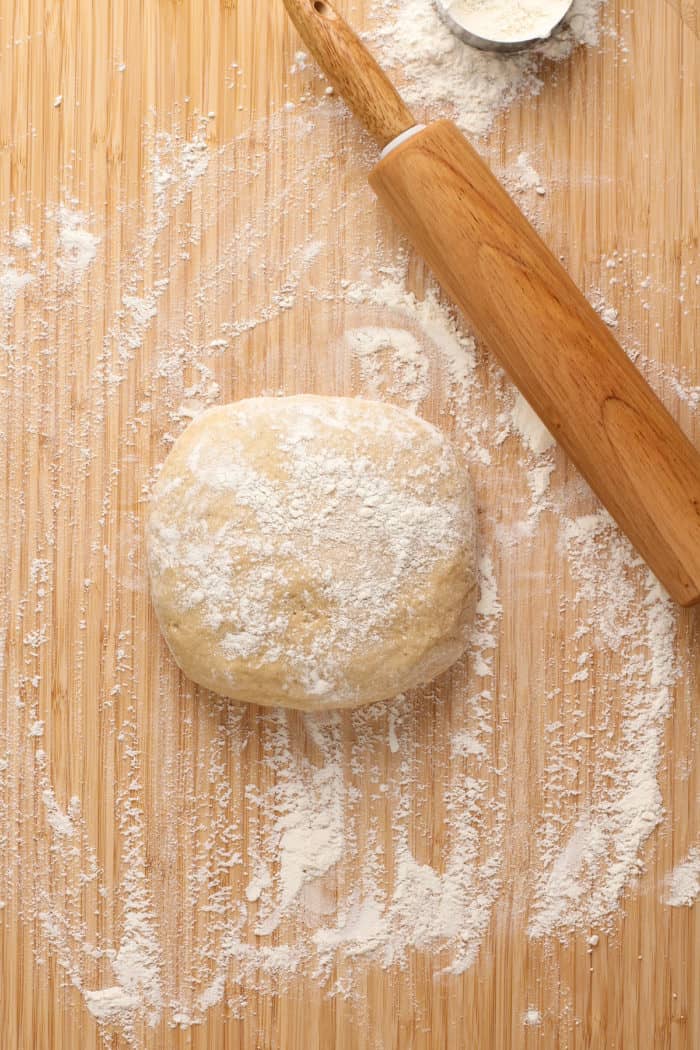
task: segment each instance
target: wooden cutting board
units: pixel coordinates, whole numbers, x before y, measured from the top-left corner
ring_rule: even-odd
[[[115,814],[130,783],[129,753],[120,744],[133,737],[141,779],[130,787],[144,811],[145,871],[172,939],[189,951],[193,935],[167,906],[190,876],[194,837],[206,837],[214,812],[199,812],[193,839],[168,835],[167,784],[178,783],[182,807],[197,785],[196,761],[227,722],[181,680],[159,641],[144,582],[142,527],[147,485],[193,402],[271,392],[357,393],[359,381],[339,338],[359,309],[323,293],[362,271],[362,252],[380,241],[398,254],[400,242],[364,184],[374,151],[338,103],[323,99],[324,85],[303,69],[290,73],[298,46],[281,6],[231,0],[118,0],[97,6],[80,0],[0,0],[0,245],[24,225],[41,237],[41,256],[21,256],[37,280],[21,292],[11,319],[1,319],[3,589],[0,838],[5,906],[0,911],[0,1040],[3,1050],[69,1050],[128,1046],[122,1032],[106,1043],[62,959],[71,948],[47,937],[36,903],[26,899],[27,872],[91,934],[117,935],[124,861]],[[306,978],[266,988],[251,980],[242,1017],[218,1003],[194,1026],[178,1030],[166,1008],[153,1028],[139,1026],[135,1043],[150,1048],[328,1050],[505,1050],[540,1047],[549,1050],[694,1050],[700,1046],[700,925],[697,908],[672,910],[661,902],[664,877],[697,839],[698,766],[692,683],[684,682],[668,727],[661,783],[667,817],[645,847],[645,871],[627,893],[610,934],[590,953],[586,931],[548,943],[528,939],[517,893],[498,902],[476,963],[461,976],[446,976],[440,955],[414,954],[405,967],[367,964],[359,1006]],[[697,0],[637,0],[631,17],[624,2],[610,0],[603,44],[548,72],[543,93],[500,118],[487,146],[493,164],[504,168],[522,149],[535,158],[548,191],[536,214],[542,230],[584,290],[602,286],[642,356],[698,381],[698,337],[700,77]],[[521,596],[520,615],[504,622],[494,731],[510,741],[527,802],[539,796],[546,753],[537,696],[539,651],[574,629],[546,575],[556,556],[554,535],[543,529],[542,548],[501,566],[500,593]],[[426,755],[416,774],[428,785],[426,805],[416,819],[417,850],[437,864],[442,823],[441,770],[447,761],[446,705],[460,682],[452,679],[427,701],[413,726]],[[61,813],[78,797],[86,833],[64,866],[54,864],[40,784],[45,761]],[[257,758],[255,712],[241,713],[252,744],[240,755],[223,750],[223,769],[232,791],[220,804],[234,821],[242,792],[267,786]],[[90,848],[101,870],[107,906],[90,897],[71,900],[71,878],[90,865]],[[504,449],[489,477],[489,505],[508,507],[512,450]],[[602,259],[617,251],[623,278],[642,260],[655,280],[647,298],[633,279],[611,286]],[[682,613],[680,637],[690,675],[698,671],[698,614]],[[90,239],[69,247],[58,204],[89,215]],[[697,442],[700,428],[669,382],[657,377],[661,394]],[[284,137],[264,122],[294,100],[299,134]],[[195,187],[202,149],[173,150],[178,132],[209,150],[207,193]],[[535,846],[525,822],[505,864],[512,873]],[[292,251],[308,237],[323,248],[305,270]],[[293,719],[293,745],[315,760],[314,742]],[[123,297],[138,266],[142,305]],[[625,703],[624,690],[611,684],[605,699],[612,709]],[[425,284],[422,268],[412,259],[409,278],[419,294]],[[180,401],[161,396],[154,375],[182,392]],[[185,349],[192,344],[210,349],[193,364]],[[528,808],[512,787],[505,792],[513,809]],[[526,1027],[522,1015],[532,1006],[542,1023]],[[244,878],[232,870],[230,888],[242,895]],[[206,222],[218,200],[233,203]],[[91,976],[106,983],[104,959]],[[441,421],[436,397],[425,410]],[[361,25],[362,4],[347,13]],[[312,113],[316,134],[302,131]],[[246,828],[250,846],[260,829]]]

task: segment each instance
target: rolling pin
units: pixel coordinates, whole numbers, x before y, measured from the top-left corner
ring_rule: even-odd
[[[372,187],[483,341],[498,357],[506,371],[672,597],[686,607],[700,602],[700,455],[620,347],[609,330],[474,149],[452,122],[443,119],[427,126],[417,124],[401,97],[357,36],[327,0],[284,0],[287,11],[307,46],[330,81],[382,148],[382,157],[368,178]]]

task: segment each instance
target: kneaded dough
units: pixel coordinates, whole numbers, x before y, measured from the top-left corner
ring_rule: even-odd
[[[179,666],[193,681],[224,696],[260,704],[315,710],[354,706],[383,699],[425,683],[449,667],[465,650],[475,591],[475,529],[471,485],[463,462],[446,437],[431,424],[389,404],[349,398],[301,396],[249,399],[213,408],[200,415],[175,442],[156,483],[148,531],[149,564],[154,605],[163,634]]]

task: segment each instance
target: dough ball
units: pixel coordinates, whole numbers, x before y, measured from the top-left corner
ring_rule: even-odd
[[[475,595],[475,533],[471,490],[465,467],[449,441],[432,425],[389,404],[347,398],[299,396],[249,399],[207,410],[184,431],[172,448],[156,484],[148,532],[151,585],[156,612],[167,643],[181,669],[197,683],[224,696],[255,703],[315,710],[353,706],[386,698],[429,681],[456,661],[465,648]]]

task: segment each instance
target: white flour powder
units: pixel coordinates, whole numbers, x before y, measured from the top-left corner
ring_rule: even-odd
[[[515,397],[515,401],[511,412],[512,424],[515,429],[525,444],[534,454],[539,455],[545,452],[554,446],[555,440],[523,396],[518,392]]]
[[[18,296],[34,279],[31,274],[19,272],[10,262],[5,262],[0,272],[0,305],[5,313],[9,313],[14,310]]]
[[[79,212],[70,210],[62,205],[58,212],[58,241],[59,245],[58,260],[58,266],[67,273],[79,278],[95,259],[100,238],[91,233],[87,228],[87,218]]]
[[[664,902],[673,907],[692,906],[700,895],[700,849],[694,847],[689,852],[686,858],[675,867],[667,879]]]

